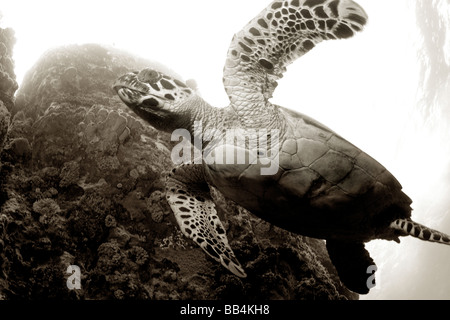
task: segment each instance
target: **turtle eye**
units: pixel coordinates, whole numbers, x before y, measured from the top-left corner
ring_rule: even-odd
[[[152,69],[148,68],[144,69],[138,74],[138,80],[142,82],[147,82],[145,83],[153,84],[159,81],[162,77],[162,75],[158,72]]]

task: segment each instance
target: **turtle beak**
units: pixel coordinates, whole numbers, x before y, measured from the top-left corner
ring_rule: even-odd
[[[130,105],[135,104],[136,99],[133,99],[133,96],[135,96],[135,92],[131,91],[131,90],[124,87],[116,86],[114,86],[114,89],[117,93],[120,98],[125,104]]]
[[[125,104],[130,105],[136,105],[141,103],[145,100],[151,97],[150,91],[147,85],[138,80],[136,73],[129,73],[122,76],[115,81],[112,88],[118,95]]]
[[[118,93],[120,89],[124,88],[128,88],[135,89],[136,86],[138,82],[137,77],[134,73],[128,73],[118,78],[114,83],[112,87],[112,89],[116,91]]]

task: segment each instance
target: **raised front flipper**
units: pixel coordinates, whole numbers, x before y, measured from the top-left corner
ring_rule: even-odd
[[[286,1],[274,1],[235,35],[230,45],[224,70],[224,85],[234,108],[239,112],[251,103],[253,113],[255,104],[270,98],[277,85],[276,81],[281,78],[288,65],[312,49],[321,41],[332,39],[342,39],[352,37],[356,32],[361,31],[367,20],[367,15],[359,5],[350,0],[288,0]],[[251,95],[251,100],[246,98]]]
[[[332,240],[327,240],[326,245],[329,256],[337,271],[342,283],[349,289],[360,294],[367,294],[370,289],[368,283],[369,278],[371,274],[369,266],[375,266],[374,262],[365,248],[363,243],[357,242],[351,242]]]
[[[175,216],[181,230],[184,235],[194,240],[206,253],[219,262],[237,276],[246,278],[246,274],[238,261],[228,243],[225,230],[217,214],[214,203],[211,197],[209,187],[204,178],[204,167],[200,164],[184,164],[171,171],[166,180],[166,198]]]

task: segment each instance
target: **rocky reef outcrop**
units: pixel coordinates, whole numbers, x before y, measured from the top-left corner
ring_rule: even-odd
[[[248,274],[246,279],[239,279],[207,256],[202,250],[181,234],[164,196],[164,177],[172,169],[170,136],[144,123],[122,104],[110,87],[115,79],[126,72],[156,64],[116,49],[93,44],[68,46],[48,51],[27,74],[14,102],[10,99],[3,103],[12,115],[10,122],[4,114],[0,103],[0,137],[6,137],[1,159],[0,210],[0,297],[6,299],[58,298],[63,299],[269,299],[353,299],[358,297],[341,284],[327,254],[324,242],[292,234],[267,224],[214,192],[219,214],[226,228],[230,244]],[[79,266],[81,285],[80,289],[67,287],[69,265]],[[13,81],[6,91],[12,99],[14,85]],[[10,126],[6,134],[3,123]]]
[[[14,70],[14,62],[12,58],[12,53],[15,42],[14,31],[9,28],[4,29],[0,27],[0,153],[3,148],[10,121],[10,112],[14,104],[14,95],[18,87],[15,77]]]

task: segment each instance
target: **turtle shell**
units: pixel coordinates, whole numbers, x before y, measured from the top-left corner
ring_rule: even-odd
[[[402,191],[402,186],[386,168],[368,155],[322,124],[305,115],[280,107],[279,114],[284,120],[283,135],[279,137],[279,151],[266,154],[266,161],[260,161],[265,157],[255,157],[259,160],[243,164],[221,163],[206,163],[206,169],[208,180],[227,197],[261,218],[273,224],[296,233],[317,238],[366,241],[379,237],[390,223],[397,218],[410,218],[411,200]],[[243,154],[250,158],[261,151],[231,144],[219,143],[214,146],[214,151],[221,154],[233,152]],[[261,174],[261,169],[266,168],[270,165],[278,168],[271,174]]]

